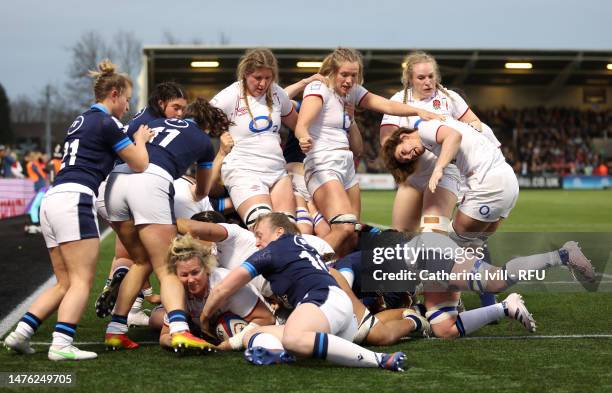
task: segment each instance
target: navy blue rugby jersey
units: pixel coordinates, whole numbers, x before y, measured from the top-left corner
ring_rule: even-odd
[[[132,143],[122,130],[122,124],[109,114],[108,110],[100,104],[95,104],[87,111],[77,117],[68,129],[64,145],[64,155],[62,159],[61,169],[57,175],[53,185],[68,183],[77,183],[88,187],[97,195],[99,186],[113,168],[117,153]]]
[[[185,173],[191,164],[196,161],[199,168],[211,169],[215,154],[213,146],[209,136],[196,125],[195,122],[188,120],[159,118],[147,124],[155,133],[154,137],[147,145],[150,163],[160,166],[176,179]]]
[[[278,296],[286,299],[291,306],[295,307],[301,302],[307,299],[309,292],[314,294],[320,291],[325,293],[323,301],[327,297],[328,287],[339,285],[329,273],[317,252],[300,236],[286,234],[271,243],[266,247],[258,251],[248,258],[241,266],[245,267],[253,277],[261,274],[269,282],[273,293]]]
[[[125,129],[126,133],[130,138],[133,142],[133,135],[138,129],[142,125],[147,125],[153,121],[157,119],[165,119],[157,115],[151,108],[147,106],[142,109],[130,120]]]
[[[404,293],[398,292],[384,292],[380,294],[373,292],[363,292],[361,286],[362,279],[361,275],[362,271],[362,251],[356,251],[337,260],[333,267],[340,272],[344,270],[350,270],[354,276],[352,287],[354,294],[360,299],[365,299],[371,297],[375,297],[379,295],[382,295],[388,308],[399,308],[403,306]]]
[[[298,162],[303,162],[305,158],[305,154],[302,151],[299,145],[299,140],[295,136],[294,132],[290,130],[288,134],[288,137],[283,150],[283,155],[287,163]]]

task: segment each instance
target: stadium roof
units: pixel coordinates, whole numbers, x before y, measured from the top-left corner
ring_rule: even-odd
[[[612,61],[612,52],[599,51],[543,50],[481,50],[477,49],[445,50],[427,50],[439,61],[444,85],[456,87],[480,85],[493,86],[531,86],[555,89],[565,86],[612,86],[612,70],[606,68]],[[239,60],[246,48],[242,46],[151,46],[143,48],[147,59],[147,84],[149,89],[156,83],[166,80],[173,80],[190,88],[205,87],[217,90],[235,81],[235,72]],[[384,92],[397,89],[400,84],[401,64],[409,49],[376,49],[362,48],[364,62],[366,85],[370,90]],[[297,68],[297,61],[320,61],[334,48],[302,48],[271,47],[279,62],[281,85],[288,85],[315,72],[317,68]],[[191,68],[191,61],[215,61],[219,63],[217,68]],[[530,62],[533,69],[505,69],[505,62]]]

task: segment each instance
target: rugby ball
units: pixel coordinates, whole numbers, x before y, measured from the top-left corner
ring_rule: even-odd
[[[242,331],[249,323],[237,315],[229,312],[225,313],[221,314],[217,320],[216,329],[216,335],[220,340],[224,341],[238,333]]]

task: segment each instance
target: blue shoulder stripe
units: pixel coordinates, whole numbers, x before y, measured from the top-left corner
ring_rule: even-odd
[[[198,164],[198,168],[205,169],[211,169],[213,165],[213,163],[211,162],[203,162]]]

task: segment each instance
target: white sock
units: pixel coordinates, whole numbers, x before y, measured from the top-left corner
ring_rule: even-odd
[[[170,334],[174,334],[180,332],[187,331],[188,333],[189,329],[189,326],[187,322],[181,321],[176,321],[174,322],[170,322],[169,325],[170,330]]]
[[[52,336],[53,338],[52,342],[52,346],[63,347],[70,345],[72,345],[73,341],[73,337],[71,337],[62,333],[57,332],[53,332]]]
[[[128,326],[125,324],[117,322],[111,322],[107,325],[106,332],[108,334],[126,334],[128,331]]]
[[[15,330],[16,332],[25,337],[29,339],[33,336],[35,332],[33,328],[31,326],[24,322],[20,321],[17,326]]]
[[[284,350],[281,341],[275,336],[269,333],[255,333],[250,339],[247,348],[259,347],[263,347],[267,349],[276,350]]]
[[[524,270],[544,270],[554,266],[558,266],[562,264],[562,262],[558,251],[555,251],[546,253],[514,258],[506,263],[505,268],[508,273],[509,279],[515,282],[519,280],[519,271]]]
[[[482,327],[505,316],[504,308],[501,302],[493,305],[478,308],[460,313],[457,320],[457,326],[462,336],[468,335],[478,330]]]
[[[384,354],[371,351],[340,337],[325,333],[316,333],[313,354],[313,358],[318,358],[325,359],[333,363],[351,367],[369,367],[374,368],[379,367],[380,360]]]
[[[129,312],[130,313],[136,313],[142,310],[143,298],[139,296],[138,296],[134,302]]]

